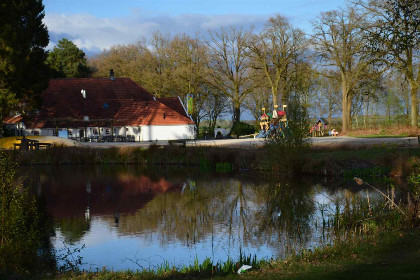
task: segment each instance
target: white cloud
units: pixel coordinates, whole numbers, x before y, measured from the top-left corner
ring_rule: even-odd
[[[50,33],[50,43],[49,48],[52,48],[61,38],[65,37],[71,40],[79,47],[91,54],[107,49],[114,45],[133,43],[143,37],[149,37],[153,32],[158,30],[164,33],[176,34],[177,33],[185,33],[193,36],[198,33],[206,37],[209,30],[217,30],[221,28],[219,27],[232,25],[247,28],[254,26],[258,29],[262,27],[270,15],[263,16],[259,15],[243,15],[239,14],[223,15],[200,15],[196,14],[172,15],[148,15],[140,12],[126,18],[101,18],[86,14],[73,14],[69,15],[61,14],[47,14],[44,20]]]

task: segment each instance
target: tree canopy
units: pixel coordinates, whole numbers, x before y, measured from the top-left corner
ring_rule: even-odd
[[[21,111],[29,110],[34,103],[38,99],[39,95],[47,86],[49,75],[48,67],[45,63],[47,54],[44,48],[49,44],[49,37],[47,28],[42,21],[44,17],[44,7],[41,0],[23,0],[19,1],[11,0],[2,0],[0,4],[0,110],[0,120],[18,105],[21,107]]]
[[[313,23],[313,30],[310,36],[294,26],[284,16],[276,15],[268,19],[263,29],[258,31],[237,26],[225,26],[217,31],[212,31],[205,37],[192,38],[184,34],[164,34],[158,32],[131,45],[117,45],[90,59],[89,64],[97,71],[92,75],[96,77],[107,77],[109,69],[116,69],[116,76],[130,77],[158,97],[179,96],[185,101],[186,93],[194,94],[194,110],[192,117],[198,127],[201,121],[213,129],[219,117],[227,112],[231,114],[233,122],[240,122],[243,109],[247,107],[257,122],[264,107],[269,113],[275,105],[286,105],[297,99],[315,117],[325,116],[330,120],[342,115],[335,125],[341,125],[341,132],[347,132],[359,127],[358,118],[362,117],[364,125],[377,125],[376,119],[384,115],[400,124],[408,124],[408,119],[413,128],[417,127],[418,113],[418,92],[420,81],[420,20],[420,2],[415,0],[351,0],[345,7],[321,13]]]
[[[59,78],[82,78],[91,76],[91,71],[87,64],[85,53],[80,49],[71,41],[63,37],[54,48],[48,55],[47,61],[49,65],[53,71],[53,76]]]

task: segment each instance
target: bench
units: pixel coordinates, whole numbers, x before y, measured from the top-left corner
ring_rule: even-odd
[[[37,142],[39,143],[35,143],[35,150],[38,150],[42,148],[45,149],[47,149],[53,146],[53,144],[51,143],[45,143]]]
[[[179,146],[186,147],[186,140],[170,140],[169,139],[168,144],[172,146],[177,146],[175,145]]]

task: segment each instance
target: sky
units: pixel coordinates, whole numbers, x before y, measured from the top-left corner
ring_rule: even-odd
[[[262,29],[266,21],[272,16],[279,14],[288,18],[292,24],[307,33],[311,33],[311,23],[321,12],[335,9],[345,6],[346,0],[223,0],[109,0],[44,0],[45,12],[44,21],[48,28],[50,36],[50,43],[47,49],[52,49],[62,37],[71,40],[89,56],[95,55],[115,45],[134,43],[140,39],[150,37],[153,32],[158,31],[171,34],[184,33],[193,36],[199,35],[205,38],[209,31],[216,31],[223,27],[231,26],[242,27],[246,29],[253,27],[257,31]]]

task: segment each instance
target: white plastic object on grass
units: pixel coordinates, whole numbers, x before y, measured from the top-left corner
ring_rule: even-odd
[[[237,273],[240,274],[252,268],[252,266],[246,265],[242,265],[239,269]]]

